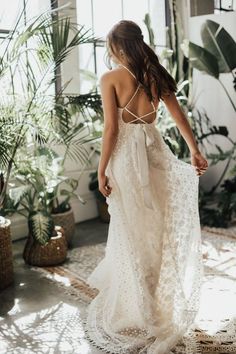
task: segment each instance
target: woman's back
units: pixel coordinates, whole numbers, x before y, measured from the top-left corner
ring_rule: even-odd
[[[158,106],[159,102],[156,95],[153,85],[152,90],[152,94],[154,98],[151,102],[148,97],[141,84],[137,80],[133,73],[128,67],[123,65],[119,65],[119,67],[114,70],[114,84],[116,93],[117,105],[118,108],[123,110],[122,115],[123,121],[127,123],[131,122],[136,124],[143,123],[138,117],[145,121],[146,123],[150,123],[154,121],[156,117],[156,113]]]

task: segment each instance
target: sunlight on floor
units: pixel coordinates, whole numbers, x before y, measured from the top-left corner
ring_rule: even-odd
[[[236,242],[234,241],[228,242],[228,241],[215,236],[214,239],[204,240],[203,245],[203,253],[205,269],[205,276],[201,291],[201,295],[200,310],[197,317],[197,323],[199,327],[210,335],[214,335],[225,330],[229,333],[230,331],[235,337],[236,323],[236,256]]]
[[[0,349],[0,353],[8,353],[17,348],[17,353],[37,352],[37,348],[42,353],[80,353],[87,354],[96,353],[96,351],[92,352],[89,344],[84,338],[84,332],[81,317],[81,310],[77,307],[72,306],[64,303],[59,303],[58,305],[15,319],[14,320],[11,316],[16,314],[19,310],[18,300],[4,322],[0,321],[1,328],[0,333],[1,340]]]

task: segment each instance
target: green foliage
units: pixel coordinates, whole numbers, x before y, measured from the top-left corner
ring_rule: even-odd
[[[201,35],[203,43],[205,48],[207,48],[209,52],[217,58],[219,66],[219,73],[228,73],[235,69],[236,65],[236,55],[235,57],[236,49],[236,43],[227,31],[219,24],[211,20],[206,20],[202,27],[201,31]]]
[[[181,20],[178,13],[176,5],[176,0],[169,0],[172,27],[167,29],[167,47],[162,52],[160,56],[160,60],[178,83],[178,89],[176,97],[182,108],[189,122],[196,140],[212,166],[221,161],[227,161],[218,180],[210,191],[204,191],[200,185],[199,203],[202,223],[212,226],[221,226],[226,227],[230,222],[234,214],[235,206],[235,195],[224,187],[223,180],[227,174],[231,161],[236,161],[236,142],[230,138],[228,130],[226,126],[214,126],[204,110],[198,110],[195,105],[195,100],[192,94],[192,68],[195,68],[218,79],[227,95],[234,108],[234,103],[220,79],[220,74],[230,72],[235,68],[236,64],[235,60],[236,46],[235,42],[225,29],[214,21],[208,20],[204,23],[201,30],[201,34],[204,47],[202,47],[186,40],[181,39]],[[164,139],[174,154],[190,163],[189,148],[180,133],[172,117],[161,102],[159,106],[158,117],[158,128],[161,132]],[[230,146],[226,152],[214,141],[214,136],[220,136],[225,139]],[[151,24],[146,18],[145,23],[149,31]],[[186,57],[183,60],[180,54],[180,47]],[[208,151],[208,145],[215,149],[214,153]],[[232,176],[236,175],[236,164],[232,171]],[[221,192],[216,192],[217,188],[221,185]]]
[[[219,67],[217,59],[213,54],[206,49],[187,40],[184,40],[182,48],[186,57],[188,57],[190,62],[193,67],[210,75],[215,77],[217,80],[219,76]]]
[[[181,46],[185,55],[189,60],[191,64],[194,68],[214,77],[218,80],[225,92],[234,110],[236,111],[235,99],[232,99],[228,91],[220,79],[220,73],[228,73],[232,72],[234,89],[236,90],[235,79],[233,72],[236,65],[236,43],[227,31],[217,23],[211,20],[206,20],[202,26],[201,33],[202,41],[204,46],[202,47],[185,40]]]
[[[87,157],[86,150],[83,145],[91,139],[87,121],[80,117],[81,122],[78,126],[68,109],[65,121],[65,114],[60,114],[59,104],[63,99],[63,89],[55,94],[55,81],[61,65],[72,50],[81,44],[94,42],[94,37],[82,26],[78,26],[72,23],[69,18],[63,18],[57,15],[57,9],[53,13],[49,11],[32,20],[23,28],[18,25],[23,15],[23,11],[17,20],[14,30],[1,42],[2,52],[0,63],[0,93],[3,98],[0,105],[0,168],[4,181],[0,191],[0,211],[6,197],[7,189],[12,170],[21,152],[22,147],[30,146],[30,150],[33,154],[34,146],[46,144],[50,147],[56,144],[66,146],[65,155],[80,161],[85,161]],[[82,100],[77,103],[77,109],[82,115],[85,104]],[[93,111],[93,96],[90,102],[90,109]],[[94,109],[98,111],[98,103],[96,102]]]
[[[64,165],[67,157],[85,164],[88,160],[88,154],[85,144],[98,136],[93,134],[92,123],[101,113],[101,98],[94,92],[84,95],[66,97],[63,93],[64,87],[56,92],[55,85],[61,65],[73,49],[77,49],[78,45],[94,42],[94,37],[84,27],[72,23],[70,19],[59,16],[56,11],[44,13],[27,23],[24,28],[19,26],[20,18],[24,15],[21,13],[14,29],[1,44],[3,54],[0,60],[0,93],[3,98],[0,107],[0,209],[2,215],[8,215],[17,211],[28,219],[29,231],[38,242],[45,244],[52,235],[53,228],[52,213],[63,212],[69,210],[71,197],[77,197],[84,204],[84,199],[77,195],[78,180],[71,179],[64,175]],[[54,145],[63,147],[63,157],[58,156],[54,151]],[[9,185],[10,177],[14,177],[16,182],[14,187]]]
[[[212,196],[202,190],[200,192],[200,215],[202,224],[210,226],[219,227],[228,227],[234,216],[236,216],[236,176],[230,179],[226,179],[221,186],[221,192],[214,194],[214,204],[212,201]]]
[[[84,204],[84,200],[77,194],[78,180],[70,178],[64,175],[64,170],[63,159],[56,154],[53,150],[45,147],[40,147],[35,150],[33,155],[25,150],[22,150],[14,169],[14,178],[17,184],[9,189],[8,204],[4,209],[9,213],[18,212],[27,218],[30,233],[37,241],[43,244],[48,241],[52,234],[53,226],[52,213],[62,213],[70,209],[70,198],[77,197]]]
[[[150,15],[147,13],[144,18],[143,22],[144,22],[147,28],[149,37],[149,42],[151,47],[154,48],[155,48],[155,41],[154,34],[153,30],[151,26],[151,22]]]
[[[49,241],[51,236],[52,236],[54,229],[54,223],[50,214],[46,214],[42,212],[37,212],[30,214],[28,220],[28,225],[30,233],[33,235],[34,239],[40,243],[40,244],[44,245]]]

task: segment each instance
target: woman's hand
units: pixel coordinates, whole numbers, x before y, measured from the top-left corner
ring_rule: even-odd
[[[101,174],[103,175],[99,175],[98,178],[99,190],[103,195],[105,197],[109,197],[110,194],[112,189],[109,185],[108,178],[105,174]]]
[[[191,155],[191,163],[194,167],[195,166],[197,173],[198,176],[200,176],[204,173],[205,173],[208,167],[208,163],[204,156],[200,153],[202,152],[197,152],[192,154]]]

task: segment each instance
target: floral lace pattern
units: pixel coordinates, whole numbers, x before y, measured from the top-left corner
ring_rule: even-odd
[[[112,187],[112,194],[107,198],[108,210],[111,216],[105,255],[86,281],[89,285],[99,290],[98,295],[93,299],[88,307],[86,316],[86,332],[91,342],[108,353],[130,353],[165,354],[170,353],[193,323],[199,308],[200,289],[203,273],[200,225],[198,207],[198,187],[199,179],[193,166],[178,159],[171,151],[164,141],[154,122],[150,124],[127,124],[123,122],[120,114],[118,139],[106,172]],[[148,171],[141,171],[142,162],[137,154],[138,148],[137,131],[145,131],[146,143],[142,147],[147,155]],[[148,172],[148,186],[141,186],[139,175]],[[151,207],[146,206],[145,195],[151,200]]]

